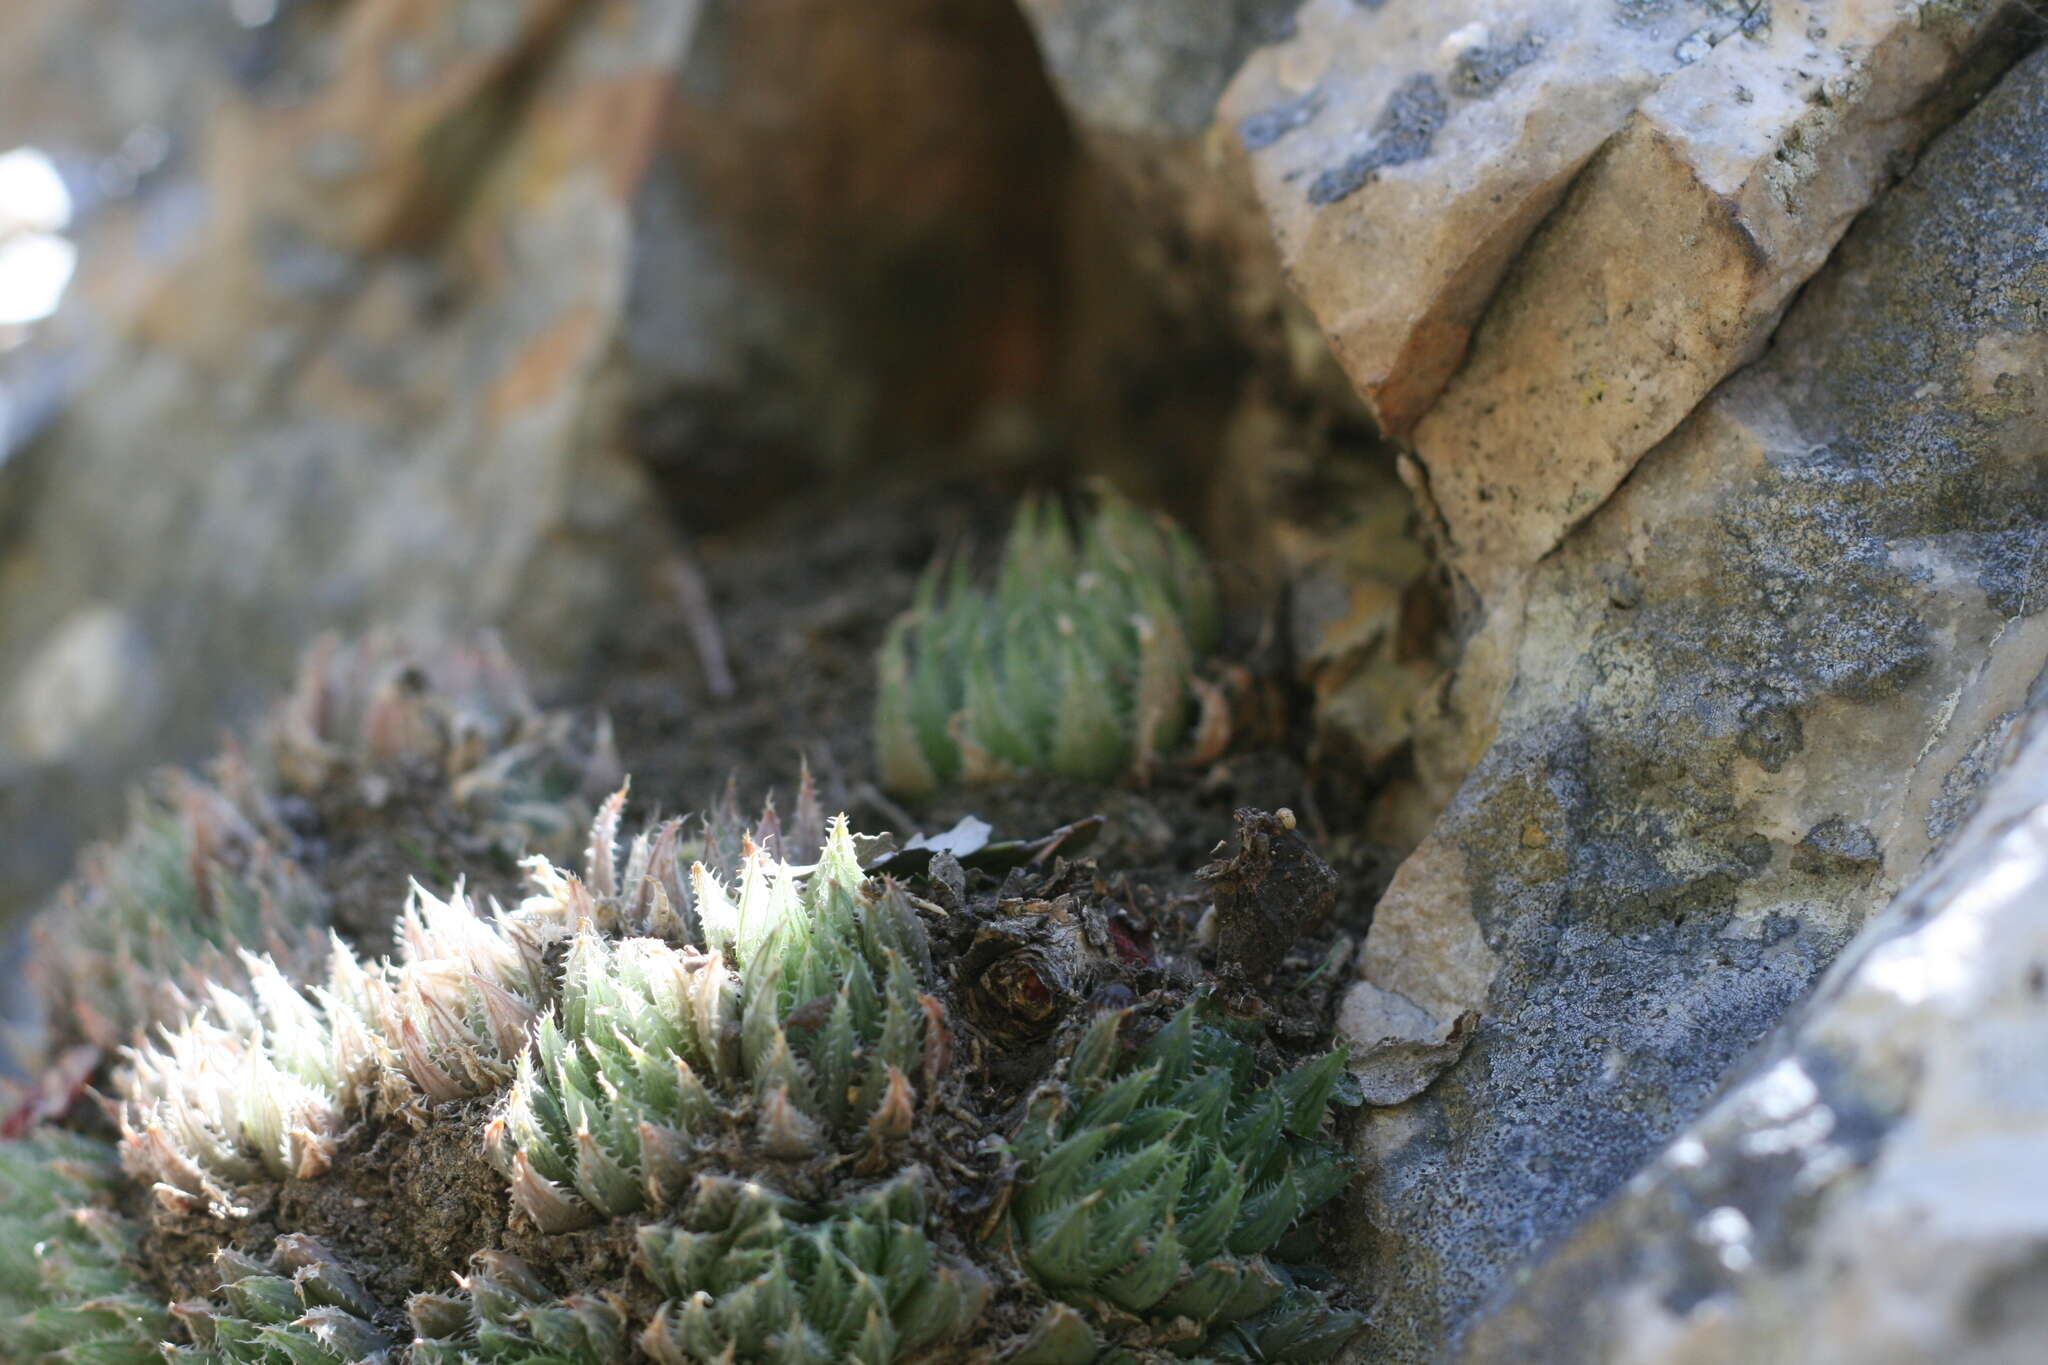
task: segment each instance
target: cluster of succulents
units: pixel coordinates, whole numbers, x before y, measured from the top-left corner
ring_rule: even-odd
[[[910,610],[893,625],[881,653],[875,726],[877,763],[884,786],[901,794],[926,794],[950,782],[982,783],[1033,772],[1098,782],[1147,772],[1186,739],[1192,718],[1194,669],[1218,636],[1216,593],[1205,562],[1190,539],[1168,520],[1105,493],[1075,531],[1057,503],[1028,501],[1016,515],[992,588],[978,585],[964,556],[932,565]]]
[[[1049,1309],[1026,1356],[1037,1365],[1083,1365],[1098,1358],[1104,1335],[1216,1360],[1324,1360],[1357,1334],[1361,1321],[1297,1278],[1271,1254],[1304,1217],[1338,1195],[1351,1176],[1348,1161],[1318,1135],[1346,1065],[1341,1051],[1328,1053],[1260,1085],[1253,1085],[1254,1049],[1230,1033],[1204,998],[1188,1002],[1143,1044],[1126,1055],[1120,1040],[1128,1022],[1124,1011],[1105,1012],[1078,1041],[1061,1082],[1036,1095],[1011,1146],[1021,1164],[1012,1217],[1016,1245],[1031,1272],[1050,1292],[1078,1307],[1101,1309],[1098,1327],[1072,1310]]]
[[[111,1149],[71,1134],[0,1138],[0,1359],[121,1364],[166,1356],[195,1365],[562,1365],[973,1361],[993,1365],[1130,1365],[1167,1359],[1312,1362],[1333,1359],[1360,1327],[1314,1270],[1314,1218],[1349,1176],[1326,1130],[1345,1062],[1334,1052],[1295,1065],[1181,974],[1153,974],[1116,1009],[1065,996],[1015,1031],[996,1018],[1041,978],[960,950],[982,940],[1059,957],[1083,938],[1088,875],[1014,868],[1002,893],[876,874],[845,816],[827,822],[807,773],[790,812],[743,820],[731,790],[698,821],[670,817],[625,838],[623,786],[562,835],[607,747],[534,710],[494,649],[456,651],[418,668],[385,642],[317,649],[258,744],[222,759],[210,782],[166,777],[50,920],[36,963],[63,1031],[124,1055],[104,1086],[119,1142]],[[1023,626],[1014,657],[963,628],[974,599],[963,578],[921,608],[936,633],[891,645],[921,692],[903,723],[954,743],[948,777],[1029,768],[1118,773],[1162,756],[1185,725],[1190,661],[1215,630],[1207,580],[1179,532],[1108,500],[1076,541],[1055,511],[1026,509],[995,599],[1020,614],[1050,574],[1065,608]],[[527,850],[524,897],[502,905],[457,882],[397,889],[375,939],[350,938],[294,832],[323,807],[376,806],[409,784],[471,810],[489,845]],[[387,1243],[390,1144],[410,1144],[469,1205],[397,1258]],[[1047,938],[1015,890],[1058,882],[1062,932]],[[991,1082],[993,1056],[1033,1068],[1022,1091]],[[214,1252],[211,1278],[182,1261],[200,1244]],[[1022,691],[1034,660],[1058,686]],[[936,678],[964,660],[958,696]]]
[[[299,984],[262,956],[245,956],[237,989],[216,985],[181,1023],[135,1051],[120,1078],[122,1165],[167,1217],[207,1216],[232,1229],[263,1187],[335,1177],[343,1133],[359,1122],[476,1122],[476,1102],[490,1103],[481,1142],[518,1217],[543,1239],[623,1227],[641,1300],[595,1285],[553,1285],[505,1247],[484,1247],[454,1286],[422,1289],[402,1307],[376,1302],[316,1229],[281,1238],[263,1259],[225,1249],[215,1297],[169,1304],[113,1283],[102,1296],[196,1362],[621,1361],[637,1350],[658,1361],[888,1362],[943,1358],[982,1331],[998,1284],[1034,1283],[1050,1304],[1033,1329],[977,1350],[1020,1365],[1148,1359],[1327,1360],[1358,1325],[1288,1268],[1275,1248],[1344,1183],[1344,1163],[1318,1134],[1343,1062],[1335,1053],[1255,1085],[1255,1053],[1205,1000],[1187,1005],[1137,1047],[1126,1011],[1106,1013],[1080,1036],[1060,1077],[1039,1089],[1009,1144],[1016,1178],[1000,1235],[971,1244],[945,1216],[946,1195],[916,1152],[950,1077],[952,1034],[920,909],[904,886],[865,874],[843,817],[801,866],[774,852],[788,837],[772,817],[732,842],[727,824],[708,824],[693,863],[673,821],[617,847],[622,793],[600,811],[580,876],[534,859],[531,896],[510,910],[414,888],[400,916],[395,960],[368,963],[337,939],[318,984]]]
[[[348,801],[375,805],[404,780],[422,782],[476,821],[479,841],[509,848],[565,851],[589,820],[589,799],[614,787],[621,774],[608,723],[601,716],[588,736],[572,714],[537,707],[521,672],[494,635],[485,634],[470,642],[421,645],[390,632],[375,632],[351,644],[331,635],[314,642],[300,663],[294,689],[266,720],[255,756],[261,775],[275,792],[310,800],[338,792]]]
[[[276,1240],[274,1253],[266,1262],[226,1248],[214,1257],[220,1283],[218,1300],[178,1302],[170,1309],[194,1344],[167,1352],[172,1359],[198,1365],[344,1365],[385,1358],[394,1341],[374,1323],[380,1308],[347,1267],[317,1239],[301,1234],[289,1234]]]
[[[172,1319],[164,1302],[141,1289],[130,1266],[138,1230],[109,1206],[118,1173],[112,1155],[100,1142],[52,1130],[32,1137],[0,1140],[0,1358],[21,1365],[139,1365],[159,1359],[156,1344],[169,1334]]]
[[[229,746],[205,780],[179,771],[160,774],[135,795],[127,828],[117,840],[88,851],[76,876],[41,919],[39,981],[55,1043],[81,1040],[108,1050],[127,1044],[150,1025],[176,1017],[210,985],[241,988],[241,950],[260,952],[296,980],[323,961],[331,908],[291,819],[293,807],[325,802],[373,806],[405,783],[423,784],[473,828],[477,844],[507,852],[566,851],[588,821],[592,783],[616,783],[617,761],[604,725],[582,735],[571,716],[536,709],[515,666],[492,638],[466,645],[409,646],[394,635],[372,635],[350,646],[328,637],[307,651],[292,694],[267,720],[254,746]]]
[[[640,1337],[642,1348],[661,1365],[727,1360],[770,1360],[795,1365],[892,1365],[940,1343],[959,1341],[974,1326],[992,1290],[989,1281],[975,1266],[938,1251],[927,1231],[929,1212],[925,1173],[913,1166],[895,1178],[823,1209],[809,1208],[756,1182],[702,1174],[678,1225],[649,1225],[639,1230],[640,1263],[657,1288],[669,1296]]]
[[[337,939],[322,983],[299,987],[266,958],[245,958],[242,990],[213,987],[204,1008],[138,1050],[122,1078],[122,1162],[167,1211],[242,1217],[251,1185],[325,1177],[346,1124],[498,1096],[483,1141],[516,1209],[545,1235],[635,1214],[666,1217],[637,1228],[642,1273],[670,1297],[635,1331],[657,1359],[694,1359],[714,1337],[760,1360],[890,1359],[973,1325],[988,1291],[985,1278],[929,1241],[927,1201],[916,1168],[894,1161],[945,1067],[942,1007],[920,988],[930,949],[901,887],[865,878],[845,820],[834,821],[813,864],[799,868],[776,856],[774,821],[743,838],[727,877],[696,861],[684,876],[673,823],[635,839],[620,866],[614,840],[620,800],[601,811],[582,877],[534,860],[533,897],[487,916],[460,892],[442,900],[415,886],[401,920],[397,961],[367,964]],[[305,1282],[231,1260],[225,1308],[182,1307],[180,1320],[202,1324],[208,1360],[320,1359],[338,1341],[360,1350],[387,1330],[370,1304],[304,1299]],[[524,1285],[526,1298],[492,1333],[529,1332],[541,1359],[569,1331],[595,1335],[565,1359],[611,1360],[613,1310],[543,1298],[500,1257],[486,1283]],[[776,1172],[851,1149],[897,1178],[831,1199],[798,1199],[774,1189]],[[449,1340],[451,1314],[418,1301],[416,1359],[482,1348]],[[667,925],[683,942],[606,935],[598,924]]]
[[[47,947],[39,984],[60,1034],[110,1049],[130,1041],[140,1027],[177,1014],[186,992],[211,981],[234,982],[239,967],[231,946],[258,948],[294,970],[307,966],[328,912],[324,895],[223,788],[181,773],[166,773],[133,796],[128,826],[118,841],[86,851],[79,873],[38,927]]]
[[[562,963],[557,1010],[540,1020],[486,1141],[518,1204],[546,1232],[673,1204],[695,1176],[694,1151],[717,1140],[736,1114],[753,1113],[752,1147],[769,1160],[801,1161],[831,1146],[830,1134],[853,1132],[873,1145],[908,1137],[918,1099],[911,1075],[935,1081],[942,1024],[908,963],[924,955],[922,928],[899,888],[883,882],[867,887],[844,819],[835,821],[816,865],[802,872],[760,845],[749,845],[731,890],[699,862],[684,915],[697,931],[689,948],[643,937],[614,942],[589,929],[577,933]],[[816,1018],[794,1027],[800,1006]]]

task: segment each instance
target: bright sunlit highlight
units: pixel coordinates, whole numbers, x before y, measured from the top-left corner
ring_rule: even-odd
[[[0,155],[0,237],[19,231],[57,233],[70,225],[73,209],[72,198],[52,161],[38,148],[19,147]]]
[[[49,233],[25,233],[0,243],[0,326],[18,326],[42,320],[55,312],[76,267],[77,249],[68,239]]]
[[[18,327],[44,319],[55,311],[76,269],[77,250],[60,232],[72,222],[73,202],[60,174],[47,155],[34,147],[19,147],[0,155],[0,327]]]

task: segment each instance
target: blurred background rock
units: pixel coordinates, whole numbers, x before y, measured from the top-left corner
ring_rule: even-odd
[[[87,0],[25,0],[0,17],[0,178],[0,304],[0,763],[0,915],[34,902],[63,870],[79,834],[108,822],[123,779],[154,761],[195,758],[278,689],[303,643],[323,627],[499,625],[519,658],[554,690],[586,683],[598,643],[647,604],[675,535],[730,529],[820,485],[857,488],[877,470],[1049,478],[1105,467],[1196,514],[1256,364],[1218,289],[1160,289],[1176,247],[1123,221],[1122,196],[1079,151],[1022,15],[1004,0],[895,0],[854,9],[817,0]]]

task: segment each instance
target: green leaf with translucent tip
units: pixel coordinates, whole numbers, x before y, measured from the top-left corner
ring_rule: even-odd
[[[469,1306],[466,1300],[455,1295],[423,1292],[414,1294],[407,1302],[407,1317],[417,1338],[437,1340],[456,1337],[464,1333],[469,1325]]]
[[[973,740],[998,763],[1018,772],[1028,772],[1039,766],[1041,755],[1030,710],[1033,698],[1027,693],[1019,697],[1000,674],[996,660],[997,646],[984,635],[969,645],[965,662],[964,716]]]
[[[1149,1184],[1132,1193],[1106,1202],[1096,1217],[1090,1245],[1083,1264],[1090,1283],[1100,1282],[1136,1255],[1146,1232],[1163,1228],[1169,1223],[1185,1180],[1186,1158],[1178,1156]]]
[[[586,1130],[577,1134],[577,1153],[575,1167],[575,1189],[594,1207],[608,1216],[616,1216],[637,1210],[644,1205],[644,1191],[638,1174]]]
[[[1027,1103],[1025,1116],[1009,1143],[1009,1148],[1019,1162],[1027,1167],[1041,1159],[1046,1151],[1059,1140],[1062,1132],[1068,1131],[1066,1094],[1062,1088],[1048,1087],[1034,1094]]]
[[[1128,1010],[1103,1011],[1093,1020],[1077,1042],[1069,1059],[1066,1074],[1067,1084],[1077,1092],[1085,1094],[1100,1088],[1110,1076],[1120,1056],[1120,1031]]]
[[[741,1013],[741,1055],[743,1070],[759,1084],[759,1069],[764,1058],[782,1042],[781,1022],[784,1012],[780,1002],[780,971],[779,967],[763,972],[761,979],[749,981],[745,989],[746,1000]]]
[[[1353,1312],[1333,1309],[1321,1296],[1311,1290],[1291,1289],[1256,1320],[1245,1324],[1241,1332],[1255,1342],[1262,1358],[1277,1365],[1326,1361],[1335,1357],[1363,1328],[1363,1317]]]
[[[1264,1258],[1255,1257],[1243,1262],[1244,1274],[1235,1291],[1218,1312],[1217,1319],[1224,1322],[1238,1322],[1260,1313],[1282,1296],[1290,1286]]]
[[[315,1307],[291,1325],[298,1331],[310,1335],[318,1346],[338,1360],[354,1362],[380,1354],[391,1346],[391,1340],[366,1322],[343,1309],[332,1307]]]
[[[892,958],[888,984],[884,993],[881,1028],[868,1047],[868,1065],[862,1084],[863,1094],[880,1096],[886,1093],[888,1068],[893,1066],[907,1076],[917,1074],[923,1047],[923,1012],[917,1001],[915,989],[900,959]]]
[[[1156,1313],[1168,1317],[1185,1317],[1200,1325],[1217,1318],[1243,1287],[1248,1274],[1245,1263],[1231,1259],[1214,1259],[1194,1266],[1153,1306]]]
[[[901,885],[892,878],[884,877],[879,895],[866,905],[861,922],[863,951],[869,963],[885,968],[890,952],[896,954],[925,981],[934,976],[929,938],[925,925]]]
[[[291,1280],[273,1275],[249,1275],[224,1285],[223,1293],[238,1315],[260,1324],[287,1323],[301,1315],[304,1307]]]
[[[892,1311],[901,1311],[926,1281],[935,1259],[933,1247],[923,1231],[921,1217],[917,1223],[896,1223],[888,1227],[878,1268],[884,1279],[889,1305]]]
[[[1261,1162],[1275,1152],[1275,1143],[1285,1128],[1286,1108],[1284,1101],[1270,1090],[1263,1090],[1255,1097],[1250,1107],[1228,1123],[1222,1141],[1223,1150],[1240,1162]]]
[[[1074,1121],[1081,1127],[1098,1127],[1117,1123],[1127,1117],[1156,1085],[1158,1072],[1149,1067],[1133,1071],[1110,1083],[1082,1104]]]
[[[979,1318],[991,1290],[987,1279],[970,1265],[955,1263],[940,1266],[913,1291],[896,1313],[902,1348],[907,1354],[941,1341],[966,1335]]]
[[[1175,1141],[1190,1124],[1193,1117],[1186,1111],[1168,1106],[1152,1104],[1136,1109],[1117,1126],[1120,1143],[1136,1146]]]
[[[1140,1242],[1138,1259],[1102,1284],[1102,1292],[1113,1301],[1134,1313],[1142,1313],[1151,1308],[1177,1283],[1183,1268],[1182,1250],[1173,1222],[1169,1219],[1149,1242]]]
[[[1025,1253],[1027,1264],[1039,1279],[1055,1287],[1078,1287],[1087,1284],[1089,1255],[1095,1207],[1104,1197],[1099,1190],[1031,1220],[1033,1235]]]
[[[1301,1161],[1293,1167],[1292,1172],[1300,1193],[1301,1205],[1304,1213],[1313,1211],[1336,1197],[1350,1184],[1355,1174],[1353,1163],[1344,1157],[1318,1155]]]
[[[1194,1207],[1183,1206],[1182,1241],[1190,1260],[1205,1260],[1223,1250],[1235,1225],[1247,1187],[1231,1162],[1219,1155],[1213,1158],[1205,1176],[1193,1183],[1190,1193]]]
[[[1228,1241],[1229,1249],[1239,1254],[1251,1254],[1270,1248],[1292,1225],[1304,1210],[1299,1187],[1291,1169],[1272,1185],[1249,1194],[1240,1211],[1238,1224]]]
[[[1080,781],[1105,782],[1114,780],[1129,763],[1131,750],[1127,721],[1119,711],[1109,675],[1076,641],[1068,640],[1060,660],[1061,700],[1051,739],[1050,762],[1055,772]]]
[[[1063,1205],[1085,1193],[1079,1186],[1082,1174],[1115,1135],[1114,1127],[1099,1127],[1082,1130],[1052,1149],[1037,1163],[1031,1181],[1016,1195],[1016,1207],[1022,1216],[1030,1218],[1052,1207]]]
[[[861,1330],[848,1349],[849,1358],[858,1365],[890,1365],[897,1357],[897,1336],[885,1312],[870,1309]]]
[[[918,717],[918,693],[913,686],[907,640],[916,624],[916,616],[906,616],[892,626],[878,655],[878,684],[874,731],[874,744],[880,781],[889,790],[912,796],[931,793],[941,786],[942,774]]]
[[[331,1306],[361,1317],[373,1317],[380,1309],[380,1305],[368,1295],[350,1274],[336,1262],[329,1259],[317,1263],[304,1265],[293,1276],[299,1298],[309,1306]]]
[[[1239,1098],[1234,1078],[1227,1071],[1217,1070],[1204,1073],[1185,1082],[1173,1093],[1172,1104],[1175,1110],[1187,1116],[1187,1132],[1204,1143],[1221,1143],[1233,1101]]]
[[[1347,1070],[1347,1053],[1342,1049],[1336,1049],[1277,1078],[1271,1086],[1286,1107],[1286,1130],[1300,1137],[1313,1137],[1318,1132],[1332,1096]]]
[[[1029,1335],[1014,1352],[1003,1358],[1003,1365],[1088,1365],[1096,1360],[1099,1348],[1095,1332],[1080,1312],[1065,1303],[1050,1304]]]
[[[834,1122],[845,1122],[849,1112],[848,1092],[858,1080],[857,1069],[861,1040],[850,988],[844,986],[834,999],[821,1042],[813,1056],[824,1110]]]
[[[1183,1006],[1138,1049],[1136,1056],[1138,1064],[1156,1067],[1161,1087],[1179,1087],[1197,1061],[1195,1044],[1197,1003],[1191,1001]]]
[[[1161,1140],[1134,1150],[1120,1147],[1118,1151],[1098,1162],[1088,1171],[1085,1180],[1087,1186],[1102,1189],[1113,1198],[1120,1198],[1149,1187],[1177,1162],[1184,1161],[1185,1155],[1173,1142]]]
[[[104,1338],[73,1343],[56,1351],[50,1358],[59,1365],[154,1365],[162,1358],[157,1347],[138,1341]]]

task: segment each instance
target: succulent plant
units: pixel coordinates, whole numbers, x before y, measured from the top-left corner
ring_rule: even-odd
[[[913,607],[892,626],[880,657],[875,751],[884,786],[901,794],[923,794],[951,782],[981,783],[1026,773],[1050,773],[1078,780],[1109,781],[1131,772],[1141,776],[1186,737],[1192,712],[1191,680],[1196,663],[1216,643],[1217,609],[1209,572],[1191,540],[1174,524],[1104,492],[1076,535],[1057,503],[1029,500],[1017,512],[992,589],[975,584],[965,557],[935,563],[922,581]]]
[[[819,1210],[778,1195],[762,1184],[711,1174],[700,1176],[680,1225],[650,1225],[639,1230],[640,1263],[657,1288],[670,1296],[643,1331],[639,1343],[659,1365],[738,1359],[789,1365],[881,1365],[914,1357],[937,1343],[960,1340],[974,1326],[990,1293],[990,1281],[975,1267],[937,1251],[927,1232],[926,1173],[913,1167],[886,1183]]]
[[[49,1131],[30,1138],[0,1140],[0,1357],[16,1365],[141,1365],[158,1359],[156,1344],[169,1330],[171,1318],[162,1300],[146,1292],[126,1263],[133,1252],[138,1230],[109,1206],[119,1170],[104,1145],[73,1134]]]
[[[416,1293],[408,1303],[408,1316],[414,1335],[410,1358],[414,1365],[598,1365],[627,1360],[630,1341],[627,1314],[615,1295],[606,1292],[557,1296],[520,1258],[506,1253],[485,1250],[472,1258],[470,1274],[458,1278],[460,1294]]]
[[[848,1148],[888,1171],[946,1065],[944,1012],[919,986],[930,960],[923,929],[900,887],[864,877],[846,821],[833,821],[814,865],[796,868],[770,851],[783,836],[772,818],[741,839],[731,886],[699,861],[684,880],[674,822],[636,838],[620,866],[614,841],[623,793],[600,812],[581,878],[534,859],[534,894],[513,910],[484,914],[460,891],[443,900],[414,887],[400,922],[398,961],[368,965],[336,939],[323,985],[300,987],[264,957],[244,956],[241,991],[212,987],[205,1008],[135,1052],[122,1081],[122,1163],[169,1211],[243,1217],[248,1186],[323,1177],[345,1126],[372,1114],[429,1116],[435,1106],[503,1093],[484,1140],[517,1208],[547,1235],[625,1215],[680,1210],[680,1219],[640,1228],[638,1250],[647,1277],[671,1297],[641,1329],[649,1353],[684,1360],[713,1332],[758,1359],[839,1359],[806,1351],[899,1352],[973,1325],[988,1288],[984,1276],[930,1246],[924,1191],[914,1171],[855,1194],[806,1201],[729,1173],[752,1164],[770,1183],[798,1163],[828,1168]],[[282,1275],[228,1259],[227,1307],[181,1313],[216,1360],[316,1359],[336,1340],[363,1349],[382,1328],[365,1305],[291,1300]],[[525,1305],[492,1328],[494,1342],[526,1322],[544,1359],[568,1330],[590,1333],[606,1313],[584,1304],[559,1323],[533,1282],[494,1260],[486,1283],[521,1285]],[[610,938],[597,925],[663,926],[686,946],[650,937]],[[443,1334],[413,1349],[430,1359],[483,1348]],[[413,1316],[444,1331],[450,1318],[421,1300]],[[802,1322],[758,1319],[762,1303],[783,1305]],[[566,1359],[611,1359],[589,1344]],[[766,1260],[745,1253],[763,1240],[776,1244]]]
[[[133,797],[127,830],[116,841],[87,851],[76,876],[39,920],[38,978],[55,1045],[81,1040],[111,1051],[152,1024],[178,1016],[209,985],[243,987],[241,950],[262,953],[289,977],[300,980],[324,960],[334,901],[318,873],[331,841],[324,825],[355,823],[406,786],[426,791],[476,850],[567,852],[589,819],[591,783],[616,781],[617,762],[605,725],[584,736],[569,716],[536,710],[516,669],[493,638],[461,646],[407,647],[395,636],[379,633],[351,646],[326,637],[307,651],[292,696],[272,713],[254,747],[228,746],[206,780],[177,771],[157,775]],[[300,837],[310,807],[313,838]]]
[[[327,898],[246,812],[218,788],[181,773],[165,773],[132,797],[128,828],[117,842],[87,850],[80,871],[39,923],[40,986],[58,1035],[111,1049],[131,1040],[141,1026],[182,1012],[185,994],[211,981],[235,982],[240,968],[231,945],[259,949],[296,972],[317,959],[327,916]]]
[[[669,1203],[683,1192],[689,1152],[737,1112],[756,1108],[761,1149],[773,1158],[798,1160],[817,1152],[832,1121],[878,1113],[915,1065],[924,1025],[915,987],[899,957],[884,957],[882,983],[859,950],[853,909],[861,878],[841,821],[816,872],[802,882],[763,849],[749,855],[735,896],[698,865],[695,915],[712,950],[679,949],[646,937],[612,943],[588,928],[576,934],[563,965],[559,1011],[539,1021],[534,1049],[523,1054],[504,1109],[487,1134],[494,1160],[513,1183],[514,1198],[543,1230],[556,1231]],[[793,1045],[783,1023],[797,999],[830,999],[829,1011]],[[863,1054],[871,1059],[866,1073],[852,1065]]]
[[[1268,1255],[1309,1214],[1337,1195],[1351,1177],[1349,1163],[1319,1135],[1332,1097],[1345,1074],[1344,1054],[1336,1050],[1254,1087],[1254,1051],[1225,1030],[1206,999],[1191,1001],[1127,1057],[1122,1046],[1126,1011],[1105,1012],[1079,1038],[1062,1081],[1035,1095],[1012,1145],[1021,1168],[1011,1216],[1023,1263],[1046,1289],[1080,1307],[1109,1304],[1115,1337],[1218,1360],[1327,1360],[1358,1333],[1359,1317],[1332,1307]],[[1084,1320],[1055,1306],[1020,1356],[1043,1365],[1082,1365],[1098,1358],[1098,1337]]]
[[[177,1302],[170,1310],[196,1344],[166,1351],[168,1358],[194,1365],[346,1365],[388,1359],[394,1339],[376,1325],[381,1306],[363,1290],[355,1275],[317,1239],[299,1233],[278,1238],[273,1256],[265,1262],[228,1249],[216,1254],[214,1265],[220,1277],[219,1300]]]
[[[315,1178],[328,1170],[340,1129],[378,1104],[393,1114],[495,1092],[509,1082],[531,1040],[531,1025],[555,992],[545,951],[568,933],[560,903],[536,900],[486,919],[459,890],[444,902],[415,887],[402,917],[400,960],[366,965],[346,943],[332,939],[325,984],[300,988],[265,957],[243,956],[244,991],[212,986],[203,1009],[132,1052],[132,1064],[121,1077],[122,1160],[130,1175],[149,1181],[165,1207],[239,1212],[235,1188],[253,1181]]]
[[[171,983],[130,1006],[164,1019],[111,1080],[129,1222],[113,1214],[107,1150],[69,1137],[0,1145],[0,1227],[35,1256],[0,1248],[0,1359],[124,1362],[150,1358],[156,1343],[192,1365],[607,1365],[617,1361],[1039,1365],[1329,1360],[1358,1330],[1315,1271],[1311,1215],[1341,1188],[1349,1169],[1322,1131],[1345,1065],[1337,1053],[1286,1070],[1274,1046],[1150,956],[1087,947],[1108,923],[1091,867],[1010,868],[1002,891],[871,876],[847,819],[825,820],[807,779],[789,815],[742,821],[730,792],[698,825],[671,818],[623,838],[624,789],[599,805],[574,871],[538,854],[525,861],[528,895],[507,907],[463,887],[394,896],[380,956],[321,926],[320,907],[284,916],[221,868],[275,897],[291,861],[267,862],[260,805],[293,799],[250,762],[212,787],[166,785],[188,803],[158,849],[125,863],[137,925],[162,904],[187,937],[154,947]],[[429,1237],[390,1239],[395,1213],[388,1162],[439,1162],[426,1186],[467,1202]],[[1053,976],[1073,984],[1059,1011],[1016,1013]],[[455,733],[412,723],[409,702],[360,733]],[[197,1244],[216,1249],[214,1282],[183,1261]],[[229,898],[218,914],[189,905],[192,885]],[[116,972],[76,980],[127,980],[146,971],[137,952]],[[1128,1008],[1089,1012],[1114,982]],[[341,760],[351,783],[388,771]],[[378,752],[424,755],[451,751],[403,743]]]
[[[473,818],[477,841],[507,848],[567,853],[590,819],[589,799],[615,787],[621,775],[608,721],[600,717],[587,736],[568,712],[544,712],[534,704],[522,674],[493,634],[465,643],[415,643],[393,632],[374,632],[351,644],[329,634],[314,642],[302,659],[292,693],[267,717],[257,754],[261,775],[275,792],[314,801],[326,798],[375,805],[406,781],[417,782]]]

